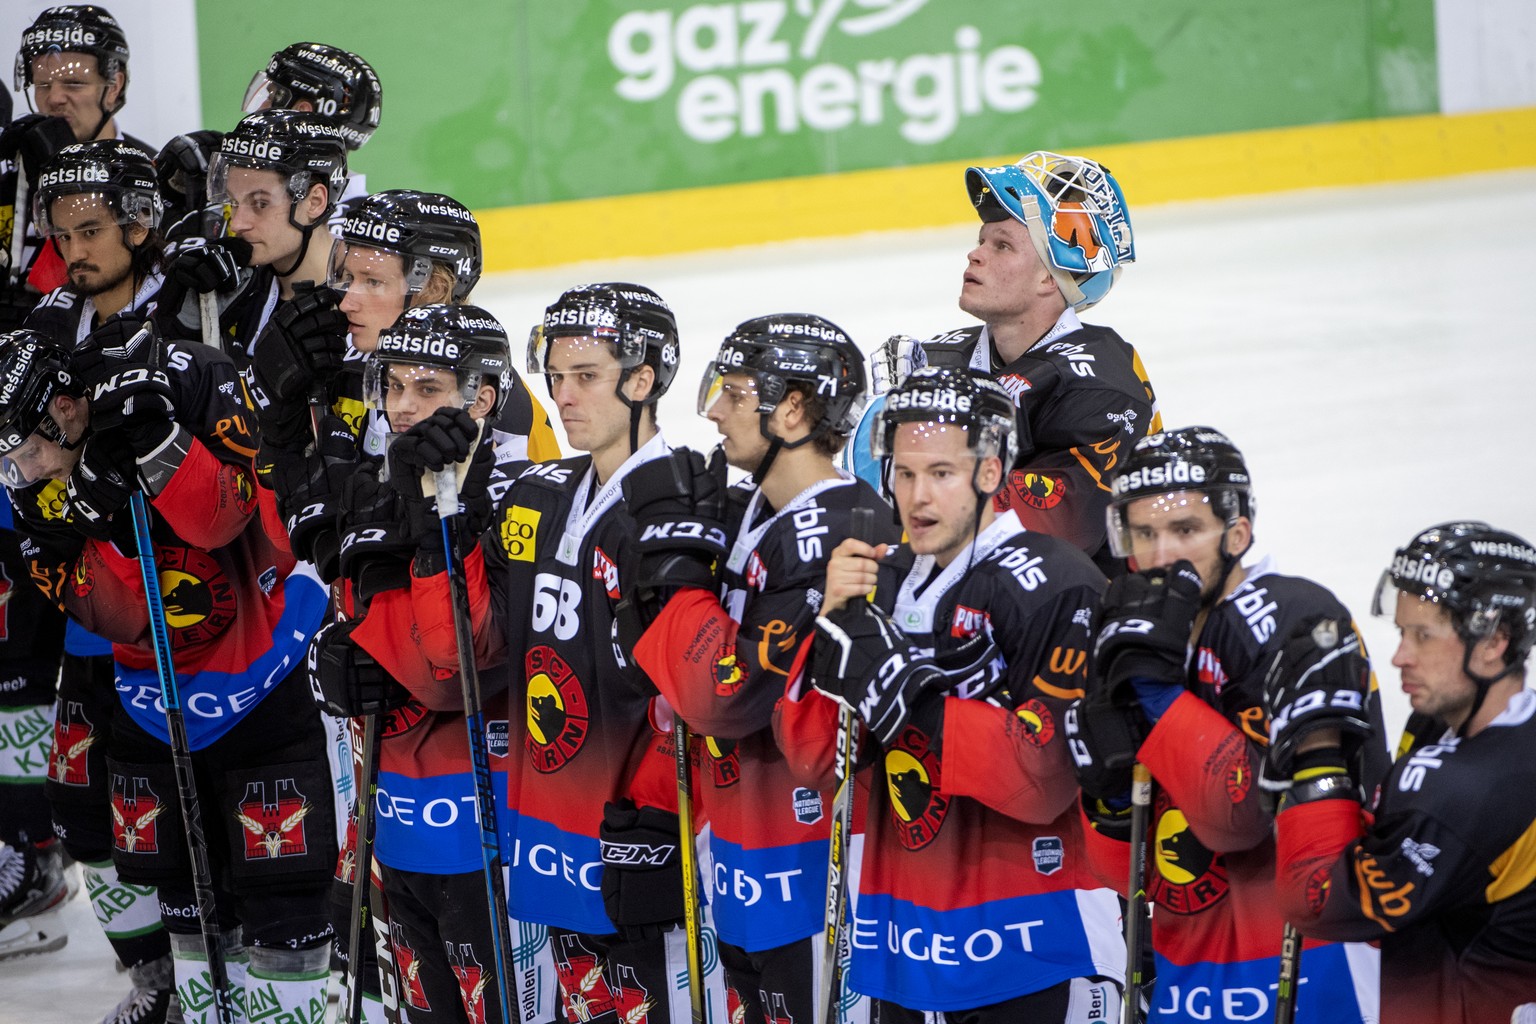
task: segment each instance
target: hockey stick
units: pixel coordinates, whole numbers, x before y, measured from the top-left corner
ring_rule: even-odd
[[[705,1024],[705,985],[703,975],[701,902],[698,887],[692,789],[690,770],[690,730],[674,709],[673,724],[674,755],[677,780],[679,831],[679,848],[682,874],[691,1018],[694,1024]]]
[[[143,492],[135,491],[129,499],[162,699],[164,705],[177,787],[192,869],[192,880],[218,1024],[234,1024],[235,1010],[224,958],[223,943],[216,920],[214,892],[207,845],[203,830],[185,722],[172,657],[172,650],[154,550],[150,535],[149,515]]]
[[[1298,994],[1299,963],[1301,956],[1301,936],[1293,924],[1286,922],[1283,932],[1279,977],[1276,996],[1275,1024],[1293,1024],[1296,1013],[1296,1003]]]
[[[857,735],[857,725],[852,708],[843,705],[839,710],[835,771],[836,787],[833,799],[824,920],[824,941],[818,1005],[823,1009],[822,1024],[838,1024],[841,1015],[842,989],[841,952],[845,939],[845,922],[848,905],[848,862],[853,809],[854,776],[853,765]],[[850,534],[852,538],[868,543],[873,539],[873,509],[859,507],[852,511]]]
[[[367,896],[372,887],[373,820],[372,810],[377,788],[377,755],[380,731],[379,714],[363,715],[361,785],[357,788],[356,831],[348,940],[348,1001],[345,1020],[348,1024],[363,1024],[363,971],[366,959],[362,947],[363,937],[372,935],[368,922],[370,908]]]
[[[28,199],[29,185],[23,164],[18,154],[15,164],[16,177],[16,186],[11,237],[9,241],[9,257],[10,263],[8,271],[12,284],[19,286],[24,275],[23,258],[27,220],[26,212]]]
[[[1127,954],[1126,979],[1123,1019],[1128,1024],[1142,1020],[1141,999],[1144,980],[1142,968],[1147,914],[1146,879],[1146,833],[1149,822],[1153,783],[1150,770],[1138,761],[1133,767],[1131,795],[1129,895],[1125,912],[1125,942]]]
[[[219,313],[216,293],[210,291],[199,293],[200,322],[202,343],[210,347],[219,348]]]
[[[462,557],[458,555],[459,525],[457,513],[459,485],[458,467],[449,466],[433,475],[449,582],[450,598],[481,836],[482,863],[491,919],[492,949],[502,1021],[513,1022],[509,982],[513,975],[509,959],[511,948],[508,911],[502,872],[494,793],[487,746],[481,689],[474,657],[469,598]]]

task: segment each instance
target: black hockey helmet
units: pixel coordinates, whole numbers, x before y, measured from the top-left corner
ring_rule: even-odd
[[[631,283],[613,282],[577,286],[564,292],[557,301],[546,308],[544,319],[530,335],[527,359],[528,373],[545,374],[550,342],[563,337],[592,337],[613,342],[623,372],[620,383],[637,367],[648,364],[655,372],[655,384],[640,405],[653,404],[666,392],[676,375],[680,352],[676,320],[670,308],[652,289]]]
[[[149,157],[133,145],[114,139],[72,144],[58,152],[39,176],[33,201],[33,217],[41,234],[47,236],[55,234],[51,208],[55,201],[68,195],[97,195],[104,200],[116,223],[125,226],[134,222],[151,231],[160,225],[163,213],[154,164]]]
[[[732,373],[748,374],[755,382],[764,437],[792,446],[769,433],[768,420],[795,383],[802,384],[825,402],[823,416],[799,445],[825,434],[848,435],[856,425],[863,409],[867,385],[864,355],[842,329],[830,321],[812,314],[786,313],[753,318],[738,325],[723,342],[714,360],[706,367],[698,395],[697,410],[703,416],[718,395],[722,376]]]
[[[273,54],[266,67],[254,76],[245,94],[241,109],[247,114],[266,109],[293,109],[298,102],[308,102],[315,112],[328,118],[336,125],[348,150],[355,151],[367,142],[380,122],[382,95],[380,82],[371,65],[356,54],[334,46],[311,42],[294,43]]]
[[[1224,433],[1208,426],[1192,426],[1145,436],[1138,441],[1116,469],[1110,482],[1111,498],[1106,514],[1108,539],[1115,557],[1130,558],[1131,545],[1124,511],[1131,502],[1146,497],[1192,490],[1205,494],[1215,515],[1230,529],[1241,516],[1252,520],[1256,509],[1250,477],[1243,455]]]
[[[1030,444],[1023,415],[1007,391],[993,379],[966,368],[927,366],[917,369],[885,396],[885,404],[877,414],[870,437],[873,457],[885,461],[894,455],[896,427],[903,423],[932,423],[964,426],[969,453],[979,461],[994,457],[1001,459],[1003,471],[996,488],[977,492],[989,497],[1000,489],[1010,470]]]
[[[408,366],[451,370],[456,374],[466,408],[474,402],[481,384],[491,384],[498,396],[488,418],[494,420],[505,404],[517,377],[511,366],[509,339],[504,328],[492,314],[478,306],[435,303],[406,309],[390,328],[380,331],[376,349],[368,354],[364,374],[364,398],[374,409],[384,410],[393,367]]]
[[[129,50],[125,34],[116,19],[104,8],[93,5],[62,5],[44,9],[23,33],[15,62],[13,80],[16,91],[25,92],[33,83],[32,61],[50,52],[86,53],[97,58],[99,74],[110,80],[119,70],[125,76],[115,106],[102,112],[109,117],[124,105],[127,90]]]
[[[472,213],[456,200],[441,194],[401,189],[370,194],[348,208],[333,246],[329,279],[330,286],[344,292],[351,285],[345,258],[353,247],[395,254],[404,261],[406,295],[416,295],[427,284],[434,264],[442,264],[454,273],[455,282],[451,294],[452,301],[465,301],[479,279],[483,263],[479,227]]]
[[[1445,608],[1469,653],[1476,643],[1502,629],[1509,637],[1505,671],[1492,678],[1482,678],[1468,670],[1469,677],[1486,687],[1524,664],[1536,639],[1536,548],[1519,536],[1480,521],[1456,521],[1431,526],[1395,552],[1391,566],[1384,571],[1373,599],[1373,613],[1390,617],[1394,612],[1393,589]]]
[[[334,208],[346,186],[348,178],[346,150],[338,129],[327,119],[318,114],[288,110],[268,110],[248,115],[220,140],[219,147],[210,160],[208,188],[210,200],[228,202],[227,175],[231,166],[274,171],[286,177],[285,187],[293,203],[301,201],[315,183],[328,186],[328,206],[319,219],[323,221]]]
[[[81,396],[85,391],[83,383],[72,371],[68,351],[48,336],[33,330],[24,328],[0,334],[0,479],[8,487],[21,487],[33,482],[26,470],[25,459],[15,458],[29,442],[72,447],[48,411],[49,404],[56,395]]]

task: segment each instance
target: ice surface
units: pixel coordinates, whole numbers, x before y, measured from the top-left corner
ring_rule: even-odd
[[[1408,711],[1390,660],[1395,636],[1389,623],[1369,617],[1370,594],[1395,547],[1429,524],[1457,517],[1483,518],[1530,538],[1536,535],[1536,316],[1536,170],[1166,207],[1135,212],[1138,259],[1088,321],[1111,325],[1140,349],[1169,426],[1204,423],[1224,429],[1247,454],[1258,495],[1257,536],[1289,572],[1309,576],[1332,588],[1354,612],[1373,650],[1394,740]],[[714,428],[693,411],[703,363],[734,324],[755,315],[792,311],[815,312],[841,324],[869,351],[892,332],[921,336],[970,322],[955,306],[964,259],[976,232],[964,227],[791,244],[647,261],[606,262],[487,278],[475,298],[507,323],[519,363],[524,333],[562,289],[586,281],[623,279],[653,286],[678,312],[684,350],[679,376],[661,406],[661,422],[670,439],[706,448],[714,444]],[[65,909],[73,939],[62,952],[0,965],[0,1022],[94,1022],[127,990],[82,898]]]

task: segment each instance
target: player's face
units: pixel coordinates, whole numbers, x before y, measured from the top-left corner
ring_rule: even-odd
[[[62,117],[69,123],[77,142],[90,141],[102,117],[103,108],[110,110],[115,105],[121,90],[121,77],[108,80],[100,74],[96,57],[90,54],[67,52],[54,52],[38,56],[32,60],[32,104],[37,113]]]
[[[1457,727],[1469,714],[1476,695],[1476,686],[1463,669],[1464,645],[1446,611],[1434,603],[1400,591],[1396,599],[1395,622],[1401,634],[1391,663],[1399,670],[1402,688],[1414,711],[1438,716]]]
[[[400,434],[441,408],[463,406],[463,394],[455,372],[442,367],[393,363],[386,366],[384,377],[384,406],[392,431]]]
[[[362,246],[347,246],[333,272],[331,284],[344,293],[338,308],[347,316],[353,346],[364,353],[375,350],[380,330],[390,327],[410,303],[403,258],[398,254]]]
[[[95,194],[77,194],[60,197],[50,205],[49,214],[54,230],[54,241],[66,265],[71,286],[84,295],[95,296],[112,290],[130,279],[132,253],[124,242],[124,229],[117,224],[104,198]],[[142,226],[133,224],[126,229],[131,237],[141,238],[146,232]]]
[[[912,552],[933,555],[940,565],[947,565],[971,542],[977,525],[978,497],[973,478],[977,472],[977,459],[969,451],[965,429],[961,426],[924,422],[897,424],[891,460],[891,489]],[[994,483],[1000,471],[1000,462],[994,458],[983,469]]]
[[[729,466],[754,472],[768,451],[769,441],[763,436],[758,408],[759,398],[755,382],[749,374],[731,373],[721,376],[719,395],[706,411],[707,418],[714,423],[722,437],[722,447]]]
[[[48,437],[39,431],[35,431],[24,443],[0,459],[0,472],[9,486],[23,486],[45,480],[67,480],[77,463],[82,450],[80,446],[70,449],[63,447],[56,438]],[[77,442],[84,431],[85,411],[73,400],[55,398],[49,408],[51,417],[64,437]],[[71,411],[60,410],[60,406],[67,403]]]
[[[978,237],[978,244],[968,253],[959,304],[962,310],[986,322],[994,322],[1016,318],[1025,314],[1045,297],[1060,296],[1053,281],[1038,255],[1023,224],[1010,218],[982,224]]]
[[[578,450],[599,453],[628,440],[630,409],[617,395],[622,368],[611,342],[583,336],[555,338],[551,343],[545,365],[549,391],[571,445]]]
[[[1126,525],[1131,547],[1131,566],[1138,571],[1168,567],[1180,560],[1189,561],[1201,578],[1203,595],[1210,596],[1222,583],[1221,563],[1224,539],[1224,522],[1211,507],[1208,494],[1197,491],[1179,491],[1133,500],[1125,510]]]
[[[303,234],[289,222],[291,201],[286,188],[286,177],[277,171],[233,166],[227,170],[227,189],[231,210],[230,227],[233,232],[252,246],[251,266],[276,265],[286,268],[297,255],[303,243]]]

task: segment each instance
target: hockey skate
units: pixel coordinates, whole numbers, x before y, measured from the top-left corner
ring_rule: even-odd
[[[62,851],[55,840],[42,849],[26,843],[20,848],[9,846],[0,847],[0,961],[17,957],[54,951],[64,946],[68,938],[63,922],[54,911],[63,905],[69,895],[62,864]]]
[[[174,975],[171,957],[167,955],[159,959],[128,969],[134,986],[125,998],[103,1018],[101,1024],[165,1024],[174,994]]]

